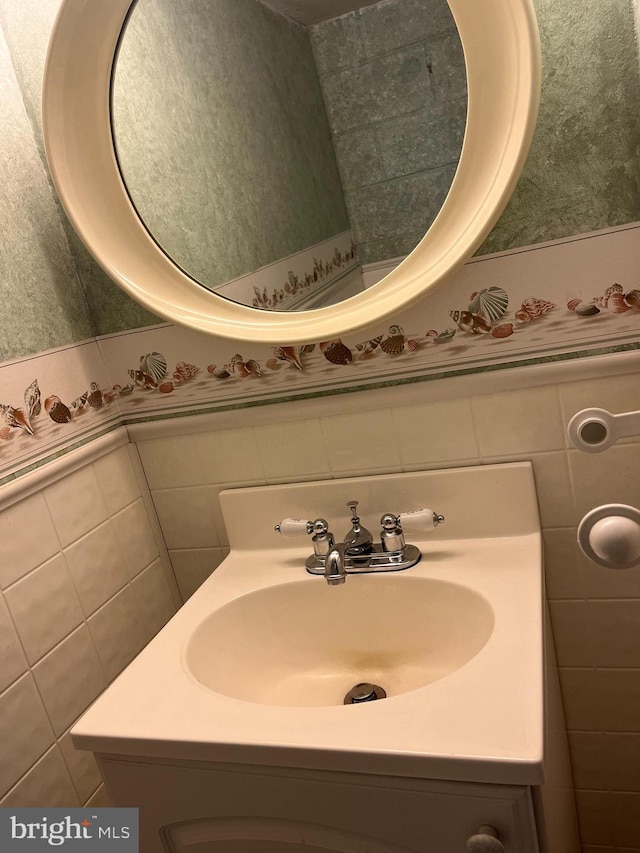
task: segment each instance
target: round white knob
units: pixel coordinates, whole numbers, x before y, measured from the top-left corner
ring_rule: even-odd
[[[312,523],[301,519],[293,518],[286,518],[274,527],[275,531],[280,533],[283,537],[294,537],[307,534],[312,531]]]
[[[437,527],[438,524],[444,522],[444,517],[427,508],[423,508],[415,511],[402,513],[398,516],[398,520],[404,531],[408,533],[414,532],[419,532]]]
[[[467,849],[468,853],[504,853],[505,848],[499,839],[497,831],[494,827],[487,825],[481,825],[477,831],[477,833],[470,837],[467,842]]]
[[[595,562],[608,568],[625,569],[640,565],[640,510],[630,506],[618,504],[600,506],[588,513],[582,520],[578,528],[578,543],[585,554]]]

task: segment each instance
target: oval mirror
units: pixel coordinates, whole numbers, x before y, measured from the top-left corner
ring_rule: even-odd
[[[199,331],[230,338],[274,343],[322,341],[371,324],[420,298],[474,252],[504,209],[527,155],[538,111],[540,66],[539,42],[531,0],[396,0],[375,4],[344,0],[114,0],[97,6],[89,0],[63,0],[50,42],[43,93],[45,145],[53,179],[68,216],[90,251],[118,285],[156,314]],[[364,288],[363,265],[407,257],[381,281]]]

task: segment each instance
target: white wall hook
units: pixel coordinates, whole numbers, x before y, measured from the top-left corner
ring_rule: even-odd
[[[597,507],[584,516],[578,528],[578,543],[583,552],[593,561],[608,568],[625,569],[640,565],[640,510],[634,507],[620,504],[611,504]]]
[[[600,452],[607,449],[621,438],[640,435],[640,411],[617,414],[613,414],[604,409],[598,408],[589,408],[579,412],[572,417],[568,425],[568,435],[575,447],[585,452]]]

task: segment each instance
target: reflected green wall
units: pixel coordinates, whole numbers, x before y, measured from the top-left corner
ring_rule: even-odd
[[[544,80],[540,118],[531,153],[511,202],[481,251],[494,251],[640,220],[640,195],[638,159],[640,83],[632,0],[535,0],[543,46]],[[0,246],[3,304],[0,314],[0,359],[5,360],[84,339],[92,333],[103,334],[158,322],[109,281],[78,243],[54,199],[43,165],[40,123],[40,86],[47,40],[59,0],[0,0],[0,22],[9,49],[11,64],[3,43],[2,100],[0,199],[3,237]]]
[[[307,29],[253,0],[138,0],[128,21],[117,60],[113,90],[114,130],[120,164],[134,204],[155,238],[177,263],[210,289],[328,239],[349,229],[341,183]]]

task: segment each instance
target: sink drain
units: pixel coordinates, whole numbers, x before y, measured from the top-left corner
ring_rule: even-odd
[[[380,686],[369,683],[358,683],[345,696],[343,704],[347,705],[352,704],[359,704],[376,700],[386,698],[386,691]]]

